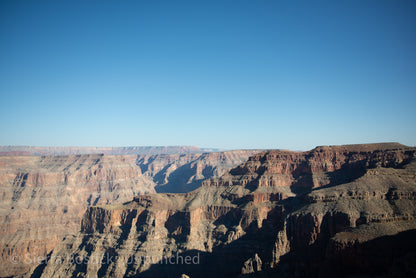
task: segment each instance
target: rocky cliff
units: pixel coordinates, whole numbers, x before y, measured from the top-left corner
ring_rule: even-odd
[[[180,277],[185,274],[191,277],[275,277],[320,277],[358,275],[403,275],[414,274],[415,260],[413,245],[405,242],[414,235],[416,210],[416,170],[415,149],[398,144],[379,144],[319,147],[307,152],[271,151],[258,154],[221,177],[204,182],[197,190],[184,194],[153,194],[138,196],[133,201],[118,205],[96,206],[88,208],[82,220],[81,231],[77,235],[68,237],[54,249],[47,260],[32,271],[34,276],[51,277],[134,277]],[[384,242],[394,242],[392,251],[383,245]]]
[[[232,151],[221,153],[178,154],[166,155],[106,155],[102,154],[55,156],[0,156],[0,264],[0,277],[23,274],[41,258],[49,253],[61,239],[79,231],[82,216],[88,206],[127,202],[137,195],[156,192],[154,188],[166,191],[181,192],[189,191],[200,185],[203,179],[217,177],[245,160],[257,151]]]
[[[237,151],[217,152],[192,154],[154,155],[144,155],[138,156],[137,163],[144,175],[151,178],[154,182],[156,186],[155,188],[157,192],[172,192],[182,193],[191,191],[199,187],[204,180],[214,177],[219,177],[227,172],[232,168],[246,161],[250,156],[260,152],[259,150],[235,150]]]

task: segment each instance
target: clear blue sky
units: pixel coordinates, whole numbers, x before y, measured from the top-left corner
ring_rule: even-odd
[[[309,149],[317,145],[396,141],[409,145],[416,145],[416,1],[363,1],[266,1],[262,0],[208,1],[27,1],[0,1],[0,145],[77,146],[184,145],[225,148],[270,148]]]

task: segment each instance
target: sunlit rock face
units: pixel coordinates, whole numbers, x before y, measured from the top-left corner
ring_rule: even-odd
[[[66,236],[76,234],[80,229],[82,217],[89,206],[129,202],[133,197],[158,191],[186,192],[199,187],[204,179],[218,176],[248,159],[249,156],[259,151],[234,151],[218,153],[204,153],[149,155],[106,155],[100,154],[53,156],[0,156],[0,277],[23,274],[44,257]]]
[[[40,265],[31,271],[43,277],[59,276],[106,277],[181,277],[184,273],[190,277],[276,277],[330,277],[335,275],[343,277],[360,274],[373,275],[394,275],[405,276],[414,269],[413,245],[407,243],[416,227],[416,170],[415,149],[398,144],[379,144],[319,147],[307,152],[270,151],[254,155],[247,161],[220,177],[207,180],[197,190],[184,194],[152,194],[137,196],[130,202],[114,205],[102,205],[89,207],[83,217],[80,231],[77,235],[68,237],[54,249],[48,262]],[[81,263],[69,263],[61,259],[69,256],[79,258]],[[385,244],[390,240],[395,243],[391,253]],[[398,257],[403,257],[406,264],[397,268]],[[189,264],[178,261],[187,257],[194,261]]]

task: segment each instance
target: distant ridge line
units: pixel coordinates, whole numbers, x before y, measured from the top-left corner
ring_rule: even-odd
[[[123,155],[145,155],[168,154],[182,154],[197,153],[218,151],[218,149],[202,149],[196,146],[140,146],[118,147],[58,147],[60,146],[52,147],[24,146],[0,146],[0,155],[16,156],[17,155],[33,155],[37,156],[48,155],[68,155],[91,154]]]

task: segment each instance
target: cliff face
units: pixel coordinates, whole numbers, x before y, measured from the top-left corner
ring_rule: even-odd
[[[148,155],[138,156],[137,162],[145,176],[150,177],[156,185],[156,192],[166,192],[175,193],[188,192],[197,188],[201,185],[202,181],[214,177],[219,177],[227,172],[232,168],[246,161],[251,156],[261,151],[256,150],[237,150],[235,151],[219,152],[192,154],[184,155],[185,154],[163,155]]]
[[[309,189],[326,185],[332,185],[354,179],[362,174],[367,169],[379,166],[384,167],[396,167],[408,162],[409,156],[406,152],[406,150],[401,148],[399,144],[390,143],[389,144],[352,145],[346,146],[318,147],[308,152],[272,151],[265,153],[261,153],[253,156],[246,162],[232,170],[228,175],[224,175],[219,179],[207,181],[211,185],[219,186],[230,185],[248,185],[254,188],[261,187],[269,187],[290,186],[297,189],[305,187]]]
[[[74,234],[79,230],[82,216],[88,206],[127,202],[137,195],[156,192],[155,188],[164,188],[176,191],[188,191],[192,188],[200,185],[202,179],[219,175],[247,159],[254,151],[234,151],[222,153],[169,155],[134,155],[112,156],[99,154],[59,156],[0,156],[0,273],[1,277],[25,273],[43,256],[47,255],[63,237]],[[186,172],[186,180],[176,178]]]
[[[11,264],[11,257],[16,256],[21,260],[29,261],[28,254],[35,257],[49,253],[52,249],[65,235],[78,231],[80,220],[87,206],[117,202],[124,202],[130,199],[132,195],[154,192],[153,184],[141,175],[140,169],[135,164],[136,156],[79,155],[81,156],[32,157],[0,157],[1,168],[0,177],[1,212],[0,217],[0,244],[2,267],[1,276],[27,271],[28,264]]]
[[[125,204],[89,207],[83,218],[80,233],[66,239],[55,248],[47,262],[38,266],[33,272],[46,277],[55,276],[108,277],[135,276],[140,273],[140,277],[179,277],[182,273],[194,277],[234,277],[243,276],[324,277],[335,274],[342,276],[358,274],[361,266],[354,256],[358,254],[363,258],[381,245],[379,239],[415,229],[416,203],[416,170],[415,149],[396,144],[376,144],[327,147],[320,147],[308,152],[271,151],[255,155],[246,162],[221,177],[204,182],[202,187],[186,194],[153,194],[140,196]],[[375,259],[367,264],[371,266],[383,265],[382,271],[397,273],[396,269],[382,260]],[[411,271],[412,253],[409,247],[402,255],[397,247],[394,255],[405,256],[410,265],[402,271]],[[374,267],[366,271],[369,275],[379,275],[381,270]],[[78,263],[71,263],[71,259],[77,258]],[[395,242],[402,243],[400,236]]]

